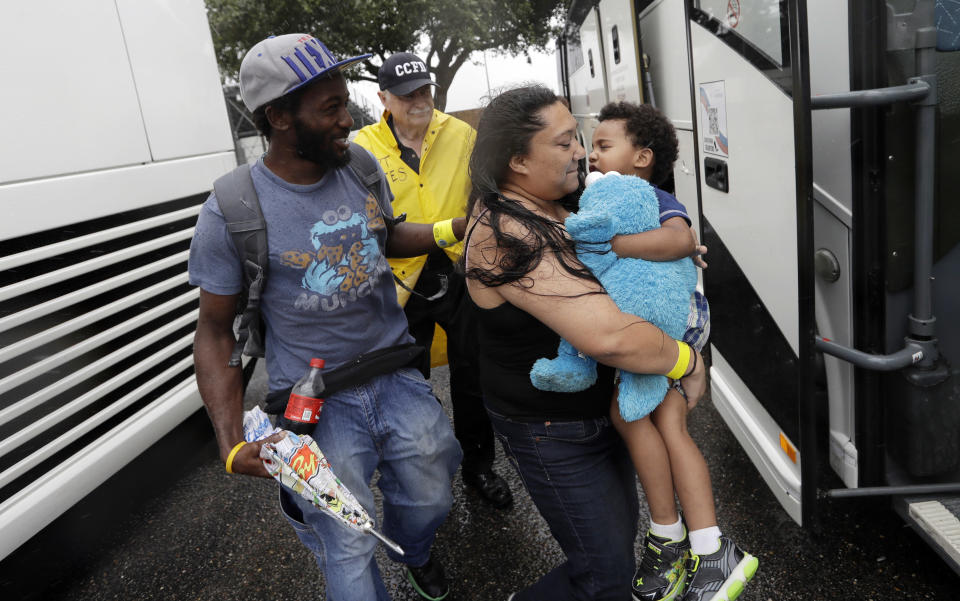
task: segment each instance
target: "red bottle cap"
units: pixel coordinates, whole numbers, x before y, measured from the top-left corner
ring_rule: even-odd
[[[325,360],[321,358],[312,358],[310,362],[310,367],[319,368],[323,368],[325,365]]]

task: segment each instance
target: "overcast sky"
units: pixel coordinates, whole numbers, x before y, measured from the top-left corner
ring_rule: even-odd
[[[488,51],[486,55],[486,70],[484,66],[483,53],[475,53],[468,62],[459,69],[448,92],[446,112],[478,108],[483,105],[483,99],[488,95],[487,80],[488,74],[490,89],[495,92],[498,88],[512,87],[517,84],[529,82],[541,83],[554,90],[559,91],[556,73],[555,53],[551,44],[547,53],[530,53],[531,63],[527,63],[526,57],[522,55],[515,57],[495,55]],[[359,101],[358,96],[368,100],[373,115],[379,117],[382,107],[376,94],[378,86],[371,82],[359,82],[351,84],[351,94]]]

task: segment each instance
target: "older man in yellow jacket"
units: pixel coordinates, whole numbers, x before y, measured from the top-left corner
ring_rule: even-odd
[[[353,142],[369,149],[379,161],[394,195],[393,207],[395,216],[406,212],[407,220],[416,223],[442,223],[465,214],[470,185],[467,167],[475,136],[474,131],[467,123],[434,109],[432,90],[433,82],[425,63],[413,53],[397,53],[389,57],[379,70],[379,96],[385,109],[379,122],[361,129]],[[462,475],[464,483],[476,489],[484,500],[499,508],[508,508],[512,503],[512,495],[506,482],[492,470],[495,452],[492,428],[484,409],[476,369],[475,321],[463,277],[452,268],[462,254],[462,243],[452,239],[452,233],[435,226],[438,250],[430,254],[406,259],[389,259],[398,281],[398,296],[408,318],[411,333],[419,344],[431,348],[436,323],[446,331],[455,434],[463,449]],[[429,378],[429,356],[420,370]]]

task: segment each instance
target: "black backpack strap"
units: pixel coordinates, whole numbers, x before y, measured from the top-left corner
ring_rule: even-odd
[[[261,294],[264,286],[268,262],[268,251],[266,235],[266,225],[248,165],[241,165],[229,173],[217,179],[214,184],[214,191],[219,207],[225,218],[228,230],[242,259],[246,291],[245,298],[241,297],[243,307],[235,324],[237,340],[229,362],[229,366],[240,366],[242,354],[263,357],[263,344],[259,310]]]
[[[380,196],[380,183],[383,176],[378,163],[371,153],[357,143],[352,143],[348,146],[351,158],[349,164],[366,189],[374,196],[383,211],[383,204],[384,200]]]

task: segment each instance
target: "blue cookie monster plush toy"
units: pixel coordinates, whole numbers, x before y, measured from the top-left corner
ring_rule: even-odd
[[[580,210],[565,219],[566,230],[577,244],[577,256],[594,274],[620,309],[651,322],[673,339],[682,339],[686,328],[691,296],[697,284],[696,268],[689,257],[664,263],[632,258],[619,258],[611,250],[610,240],[617,234],[634,234],[659,227],[659,204],[653,187],[642,178],[609,172],[604,176],[594,172],[587,180],[587,187],[580,200]],[[582,354],[563,338],[556,359],[540,358],[531,369],[531,381],[537,389],[560,392],[572,392],[586,389],[596,381],[596,361]],[[618,400],[621,414],[626,421],[634,421],[650,413],[663,400],[669,383],[666,376],[621,372]]]

